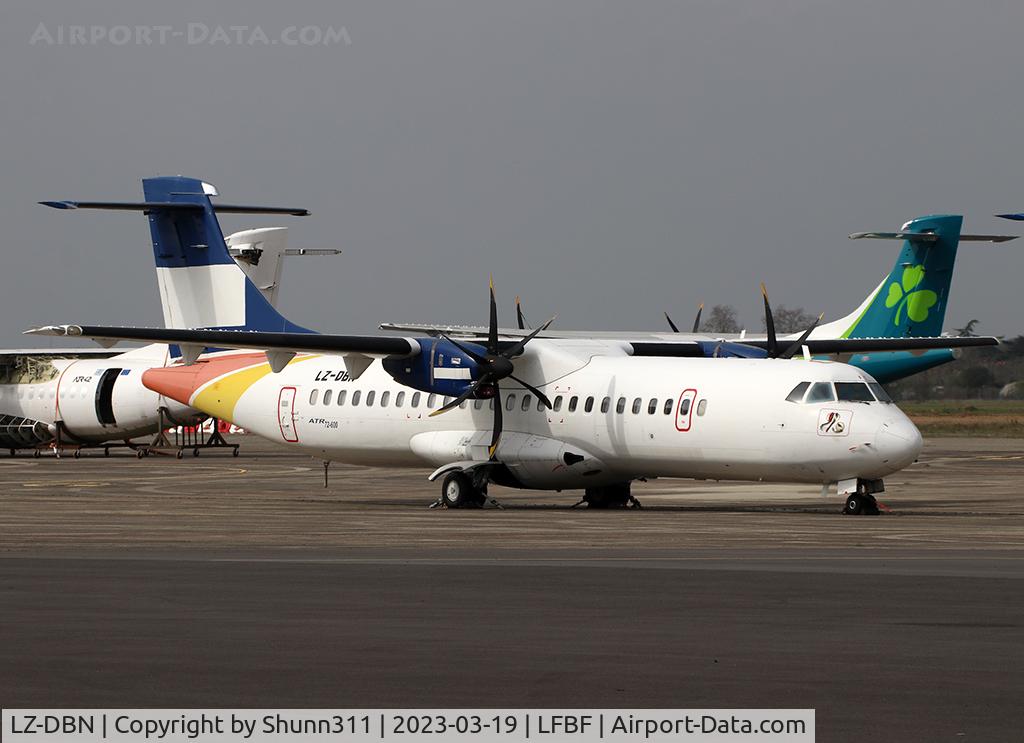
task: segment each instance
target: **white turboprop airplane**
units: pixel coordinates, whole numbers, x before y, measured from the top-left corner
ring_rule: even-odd
[[[142,376],[145,386],[180,403],[237,424],[268,439],[324,459],[371,465],[435,467],[430,480],[442,479],[442,500],[451,507],[483,502],[488,484],[551,490],[584,489],[584,501],[593,506],[623,505],[631,500],[630,483],[640,478],[673,477],[817,483],[846,497],[846,513],[878,512],[873,494],[884,490],[883,477],[912,463],[923,445],[918,431],[869,374],[843,363],[808,360],[810,353],[845,353],[851,346],[882,351],[996,344],[995,338],[904,338],[807,340],[811,330],[781,345],[773,331],[766,297],[768,336],[750,347],[768,358],[716,357],[695,340],[631,340],[539,337],[551,321],[524,337],[501,337],[492,285],[488,331],[482,339],[322,335],[291,331],[281,317],[282,332],[161,329],[69,325],[38,328],[28,333],[181,344],[187,366],[151,369]],[[225,263],[212,240],[198,247],[179,238],[180,230],[166,230],[161,250],[195,267]],[[185,183],[174,192],[174,207],[154,216],[172,223],[210,199]],[[240,353],[213,349],[255,349],[264,351]],[[205,212],[208,223],[217,224],[212,211]]]
[[[97,446],[156,433],[163,424],[193,424],[206,415],[143,386],[142,375],[149,368],[162,367],[179,360],[166,344],[151,344],[121,353],[109,350],[72,349],[54,350],[33,349],[0,351],[0,447],[14,451],[30,447],[38,457],[41,445],[52,445],[59,455],[64,446],[71,446],[78,457],[80,445]],[[247,314],[244,293],[248,285],[255,286],[271,306],[276,305],[285,256],[337,254],[337,250],[288,249],[286,227],[248,229],[222,238],[231,257],[230,271],[210,270],[199,280],[181,281],[175,276],[181,269],[158,267],[160,297],[166,327],[232,327],[255,330],[280,327],[264,325],[267,315]],[[302,211],[228,206],[228,210],[296,214]],[[59,208],[101,208],[97,203],[71,206],[61,201]],[[132,205],[118,203],[117,208],[126,209]],[[135,447],[141,457],[146,447]]]

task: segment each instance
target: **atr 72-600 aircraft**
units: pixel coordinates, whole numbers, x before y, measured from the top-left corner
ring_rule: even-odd
[[[810,354],[940,348],[996,344],[995,338],[809,339],[810,331],[785,343],[776,338],[766,297],[766,339],[732,344],[728,355],[716,341],[541,337],[550,323],[517,338],[499,331],[492,284],[488,333],[479,338],[320,335],[297,331],[281,317],[281,332],[161,329],[70,325],[39,328],[29,333],[181,344],[188,366],[147,370],[142,382],[152,390],[201,411],[234,422],[266,438],[328,460],[395,466],[435,466],[431,479],[443,478],[442,497],[451,507],[481,502],[489,483],[536,489],[582,489],[590,506],[620,505],[630,500],[630,482],[642,478],[679,477],[834,484],[852,514],[876,511],[873,494],[883,490],[882,478],[910,464],[921,450],[920,434],[868,373],[843,363],[808,360]],[[229,262],[211,202],[198,181],[181,178],[161,202],[148,204],[156,251],[194,271]],[[239,353],[215,349],[255,349],[261,353]],[[251,292],[246,301],[263,300]]]
[[[179,353],[163,344],[152,344],[122,353],[81,349],[0,351],[0,447],[12,450],[29,447],[39,454],[39,445],[52,445],[58,453],[65,446],[72,447],[77,457],[80,445],[100,445],[158,432],[161,424],[192,423],[206,416],[178,402],[159,395],[141,384],[143,371],[176,362]],[[182,282],[181,275],[189,269],[157,257],[157,276],[165,327],[214,327],[250,330],[274,330],[282,328],[278,316],[258,313],[259,305],[247,305],[244,293],[257,290],[272,307],[276,302],[285,256],[336,254],[336,250],[299,250],[287,248],[286,227],[247,230],[230,235],[224,240],[231,265],[211,266]],[[306,214],[305,210],[217,205],[216,210],[243,213]],[[47,202],[56,208],[142,208],[135,204],[90,202]],[[144,183],[148,200],[163,199],[159,178]],[[140,456],[146,447],[137,447]]]

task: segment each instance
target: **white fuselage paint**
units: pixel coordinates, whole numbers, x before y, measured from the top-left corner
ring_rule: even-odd
[[[538,410],[535,396],[523,410],[525,389],[503,382],[504,434],[497,456],[529,488],[579,488],[642,477],[674,477],[831,483],[850,478],[877,479],[910,465],[921,449],[921,434],[895,404],[838,402],[810,404],[788,402],[785,397],[801,381],[872,381],[863,371],[840,363],[781,360],[646,358],[593,355],[558,377],[524,374],[525,380],[540,387],[553,402],[561,397],[560,411]],[[420,392],[419,407],[410,406],[416,391],[397,383],[375,361],[358,380],[342,382],[318,381],[345,369],[342,357],[300,357],[278,374],[266,374],[240,395],[234,409],[233,422],[270,440],[332,460],[358,464],[420,467],[486,459],[493,414],[487,401],[468,401],[463,407],[429,418],[428,393]],[[838,412],[842,432],[822,428],[830,412]],[[517,369],[543,370],[525,357],[517,362]],[[562,457],[566,451],[584,458],[571,466]],[[280,399],[294,400],[281,415]],[[567,410],[572,396],[578,397],[576,411]],[[620,396],[626,399],[624,412],[616,412]],[[641,398],[640,413],[632,412],[635,398]],[[681,400],[689,401],[689,414],[681,412]],[[605,396],[610,399],[608,412],[600,411]],[[395,406],[399,393],[405,393],[402,407]],[[437,396],[432,409],[442,406],[444,398]],[[331,402],[323,404],[325,391],[331,390]],[[585,410],[589,397],[595,398],[590,413]],[[654,414],[648,412],[651,399],[657,400]],[[372,407],[365,403],[370,392],[375,393]],[[346,398],[343,405],[336,404],[342,390]],[[359,405],[351,405],[358,390]],[[516,398],[508,410],[509,394]]]
[[[151,368],[164,366],[167,361],[166,346],[155,345],[126,354],[105,359],[55,359],[51,362],[57,373],[52,378],[32,383],[0,384],[0,415],[21,417],[47,423],[53,432],[57,423],[63,424],[65,437],[77,442],[96,443],[114,439],[130,438],[156,432],[158,418],[157,411],[162,407],[166,408],[173,419],[181,422],[193,420],[194,413],[177,401],[169,400],[144,386],[141,381],[143,373]],[[107,370],[117,370],[117,377],[110,391],[110,405],[113,415],[113,422],[101,420],[97,410],[97,396],[102,377]]]

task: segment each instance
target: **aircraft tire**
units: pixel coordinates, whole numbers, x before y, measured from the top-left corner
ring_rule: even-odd
[[[879,515],[880,512],[876,500],[872,495],[864,493],[853,493],[847,499],[846,504],[843,510],[843,514],[848,515]]]
[[[474,502],[475,490],[469,477],[460,471],[453,471],[444,478],[442,485],[442,498],[445,505],[449,508],[462,508],[470,505]]]

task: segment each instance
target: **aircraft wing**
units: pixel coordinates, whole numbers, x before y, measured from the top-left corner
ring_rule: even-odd
[[[999,345],[999,340],[994,337],[937,337],[866,338],[850,338],[807,340],[804,344],[811,354],[839,354],[896,351],[907,351],[992,346]],[[742,344],[763,349],[767,347],[767,341],[759,340],[743,340]],[[785,340],[780,338],[780,343],[785,344]]]
[[[231,330],[205,330],[69,325],[57,325],[34,328],[24,332],[30,335],[84,337],[103,343],[110,343],[125,340],[153,343],[179,344],[185,352],[185,347],[229,349],[255,349],[299,353],[356,354],[373,358],[414,356],[421,351],[416,339],[397,337],[316,334],[306,333],[237,331]]]
[[[396,358],[416,356],[420,351],[420,343],[415,338],[221,330],[201,330],[67,325],[57,325],[30,329],[25,334],[57,336],[84,337],[103,343],[125,340],[159,343],[180,344],[186,359],[194,360],[204,348],[258,349],[288,354],[311,353],[353,354],[371,358]],[[889,351],[907,351],[988,346],[999,345],[995,337],[913,337],[909,338],[868,338],[808,340],[803,344],[811,354],[842,354]],[[626,340],[635,356],[689,357],[715,355],[716,341],[697,342],[691,339],[677,339],[670,336],[668,340]],[[722,342],[732,349],[764,350],[768,346],[765,340],[748,340],[740,342]]]

